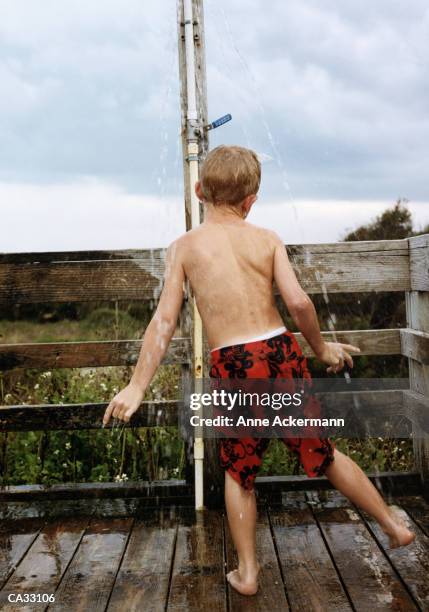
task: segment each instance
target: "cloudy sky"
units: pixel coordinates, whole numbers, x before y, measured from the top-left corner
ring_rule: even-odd
[[[408,198],[416,229],[429,223],[429,8],[425,0],[362,0],[356,2],[336,0],[205,0],[209,116],[212,120],[230,111],[233,121],[211,133],[211,145],[240,144],[254,148],[263,158],[263,177],[260,196],[249,220],[276,229],[287,243],[341,240],[344,232],[370,220],[398,198]],[[184,229],[176,25],[176,1],[122,0],[38,0],[0,0],[0,134],[0,198],[1,214],[0,251],[33,251],[155,247],[167,244]]]

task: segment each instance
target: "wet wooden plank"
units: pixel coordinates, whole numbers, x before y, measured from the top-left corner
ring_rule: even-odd
[[[199,610],[209,607],[210,611],[226,611],[226,583],[224,567],[224,543],[223,538],[222,515],[215,511],[207,510],[203,512],[191,512],[183,514],[178,528],[176,546],[167,611]]]
[[[175,479],[157,481],[127,481],[120,483],[73,483],[50,485],[22,485],[0,487],[0,519],[18,518],[12,511],[15,507],[27,508],[27,513],[40,507],[66,509],[67,505],[58,504],[58,500],[67,500],[67,504],[72,504],[71,513],[78,512],[76,504],[96,502],[96,507],[109,509],[109,505],[114,505],[115,501],[121,504],[129,500],[131,512],[133,502],[142,507],[150,505],[193,505],[193,485],[183,480]],[[257,500],[259,504],[270,503],[280,503],[289,496],[289,491],[320,490],[332,489],[332,485],[326,477],[317,477],[310,479],[304,476],[256,476]],[[382,472],[366,474],[374,484],[386,494],[412,496],[421,493],[420,475],[416,472]],[[25,501],[32,505],[18,504]],[[47,505],[50,499],[53,505]],[[36,516],[33,512],[30,516]]]
[[[91,504],[95,505],[94,512],[94,516],[100,517],[113,516],[131,516],[138,517],[150,510],[158,511],[160,509],[170,510],[174,511],[181,508],[193,508],[195,503],[195,498],[193,494],[185,497],[164,497],[144,498],[106,499],[98,501],[91,499]]]
[[[17,607],[17,603],[8,603],[7,598],[8,594],[53,594],[57,587],[76,549],[87,526],[89,519],[71,518],[73,519],[62,519],[50,522],[45,526],[34,541],[31,547],[0,593],[0,602],[4,611],[14,611]],[[48,605],[39,604],[32,607],[42,609]],[[24,609],[31,609],[31,604]],[[20,609],[24,608],[21,604]]]
[[[174,552],[178,521],[174,516],[161,518],[159,512],[153,512],[151,517],[135,521],[115,583],[108,607],[109,612],[121,612],[126,604],[127,611],[134,612],[142,610],[149,610],[155,612],[164,611],[168,596],[170,573]]]
[[[339,331],[334,334],[331,332],[321,332],[325,341],[334,341],[352,344],[359,347],[361,351],[358,355],[380,355],[401,354],[400,329],[382,329],[378,330],[349,330]],[[310,357],[315,355],[300,332],[294,333],[305,356]]]
[[[104,250],[63,251],[31,252],[0,252],[0,265],[13,264],[28,265],[34,263],[57,263],[62,265],[89,261],[101,262],[106,261],[151,261],[154,269],[159,270],[158,261],[164,261],[166,248],[154,248],[152,249],[126,249]],[[399,251],[400,253],[408,251],[408,242],[411,241],[413,247],[424,246],[428,235],[426,234],[407,239],[356,241],[338,241],[333,243],[297,244],[288,244],[287,247],[292,254],[304,256],[306,250],[312,254],[349,253],[394,252]]]
[[[407,240],[339,242],[331,244],[301,245],[288,245],[287,250],[292,264],[295,269],[298,278],[304,289],[309,293],[322,293],[380,291],[404,291],[410,289],[409,257]]]
[[[33,343],[27,344],[0,344],[0,369],[7,370],[18,368],[44,368],[48,369],[59,368],[85,367],[123,366],[136,365],[141,346],[141,340],[120,340],[122,341]],[[385,330],[345,330],[335,334],[337,341],[357,345],[362,349],[360,355],[378,355],[401,354],[401,337],[403,342],[402,354],[409,356],[417,351],[419,355],[427,355],[426,338],[410,337],[409,330],[387,329]],[[174,338],[163,361],[164,365],[189,363],[191,351],[190,340],[186,338]],[[305,356],[313,356],[313,353],[301,333],[296,332],[296,336]],[[335,339],[331,332],[322,332],[322,336],[328,341]]]
[[[429,499],[429,439],[427,423],[424,423],[429,407],[429,366],[411,357],[408,361],[410,388],[409,394],[404,394],[404,398],[411,409],[417,408],[420,418],[415,419],[413,414],[411,418],[413,425],[413,447],[414,463],[421,475],[424,494]],[[413,246],[425,245],[425,261],[420,281],[416,286],[412,283],[414,291],[407,292],[405,298],[407,327],[429,334],[429,266],[428,235],[420,237],[416,240],[410,239],[410,268],[412,267],[416,250],[422,251],[421,247],[414,250]],[[426,277],[426,284],[423,283],[422,277]]]
[[[8,485],[0,488],[0,502],[7,501],[11,502],[26,501],[65,499],[73,500],[94,498],[99,500],[116,498],[123,499],[133,497],[157,499],[169,497],[178,499],[190,496],[193,492],[193,485],[182,479],[168,479],[167,480],[145,481],[104,482],[84,482],[47,485]],[[288,491],[298,491],[320,489],[333,489],[330,481],[325,477],[315,477],[310,479],[305,475],[290,475],[286,476],[256,476],[258,502],[269,503],[273,502],[272,496],[278,494],[278,503],[282,502],[282,495],[288,497]],[[368,478],[380,489],[385,493],[396,495],[417,496],[421,491],[420,475],[416,472],[389,472],[367,473]]]
[[[87,261],[104,262],[144,261],[153,261],[152,266],[156,271],[163,268],[156,263],[164,260],[166,248],[154,248],[152,249],[125,249],[103,250],[60,251],[34,252],[8,252],[0,253],[0,264],[3,265],[7,264],[28,265],[41,263],[46,264],[62,264],[62,265],[78,263]]]
[[[26,501],[21,502],[11,501],[0,502],[0,521],[10,521],[36,519],[43,519],[46,521],[61,517],[80,516],[91,516],[96,507],[93,501],[84,499],[56,500],[43,499],[41,500],[35,500],[30,503]]]
[[[137,300],[157,300],[161,291],[164,272],[165,249],[133,250],[129,250],[3,254],[0,258],[0,305],[5,306],[16,304],[47,302]]]
[[[312,255],[333,254],[340,255],[346,253],[390,253],[393,255],[404,254],[408,249],[408,239],[392,239],[394,240],[343,241],[339,241],[332,243],[301,244],[288,244],[287,247],[291,253],[301,257],[303,261],[305,261],[307,250]]]
[[[257,476],[255,481],[257,490],[258,502],[263,503],[281,503],[283,499],[287,499],[288,491],[324,490],[333,488],[330,482],[325,476],[321,477],[315,477],[310,479],[305,475],[298,475],[294,476]],[[418,472],[382,472],[378,473],[367,473],[368,478],[381,490],[386,494],[405,495],[419,495],[421,492],[421,480]]]
[[[424,500],[422,496],[409,495],[411,496],[406,495],[402,496],[398,496],[396,500],[399,505],[405,509],[412,518],[419,526],[428,537],[429,535],[429,502]]]
[[[157,300],[161,291],[164,271],[165,249],[130,250],[32,253],[10,253],[0,254],[0,305],[7,306],[23,303],[111,300]],[[410,289],[408,242],[404,240],[349,242],[309,245],[288,245],[287,249],[300,281],[308,293],[371,291],[404,291]],[[422,272],[425,260],[421,263],[417,253],[413,272],[416,289],[427,280]]]
[[[132,524],[133,518],[113,518],[111,519],[92,519],[81,541],[76,553],[67,569],[55,595],[54,610],[69,610],[85,612],[89,611],[93,612],[105,610],[123,554]]]
[[[0,344],[0,369],[7,370],[18,368],[44,368],[48,369],[59,368],[85,367],[122,366],[136,365],[142,340],[120,340],[118,341],[103,341],[35,343],[23,344]],[[409,330],[387,329],[383,330],[346,330],[335,333],[336,341],[358,345],[361,349],[360,355],[378,355],[401,354],[401,339],[403,335],[403,354],[408,355],[412,351],[427,354],[426,338],[409,338],[410,334],[406,335]],[[163,361],[163,365],[189,363],[191,350],[189,338],[174,338]],[[305,356],[313,356],[313,353],[300,332],[295,333]],[[322,332],[322,336],[328,341],[335,339],[331,332]]]
[[[312,505],[315,516],[326,540],[345,587],[355,609],[364,612],[371,610],[381,611],[386,610],[409,611],[418,609],[400,579],[375,541],[359,515],[351,506],[345,498],[336,492],[327,491],[323,494],[309,492],[307,496]]]
[[[120,340],[116,341],[54,342],[46,343],[0,344],[0,370],[8,370],[16,368],[43,368],[47,369],[81,367],[126,366],[135,365],[139,356],[142,340]],[[191,346],[189,338],[173,338],[162,363],[164,365],[189,363]]]
[[[400,329],[401,349],[402,354],[424,365],[429,365],[429,332],[420,331],[409,328]]]
[[[147,497],[154,498],[172,496],[178,497],[192,495],[192,487],[185,480],[175,479],[168,480],[144,481],[104,482],[90,482],[55,484],[50,486],[44,485],[11,485],[0,488],[0,501],[30,501],[48,499],[59,499],[110,498]]]
[[[22,405],[6,406],[0,406],[0,431],[74,430],[83,429],[101,429],[102,419],[108,403],[103,403]],[[338,412],[338,418],[342,415],[344,405],[355,400],[360,400],[359,408],[361,420],[365,418],[367,427],[374,427],[375,436],[380,431],[377,421],[370,423],[376,409],[378,421],[383,416],[390,419],[397,415],[397,429],[402,426],[403,438],[409,434],[410,425],[403,418],[404,393],[402,389],[387,389],[372,391],[345,391],[323,392],[320,396],[330,410],[330,416],[335,416],[334,410]],[[120,423],[119,427],[142,427],[175,426],[179,425],[179,410],[183,405],[183,401],[168,400],[142,402],[142,409],[134,414],[130,423]],[[111,418],[106,430],[118,426]],[[399,384],[403,386],[408,382],[397,379]],[[362,433],[368,433],[366,429]]]
[[[23,518],[20,520],[3,520],[0,524],[0,589],[19,563],[36,538],[44,524],[43,520],[36,518]]]
[[[429,291],[429,234],[416,236],[408,239],[410,252],[410,275],[411,289],[418,291]]]
[[[340,612],[352,610],[350,603],[325,544],[322,535],[314,517],[307,503],[304,492],[288,492],[282,505],[269,507],[269,514],[290,605],[293,610],[306,610],[311,611],[328,610],[334,612]]]
[[[143,497],[121,498],[95,498],[68,500],[37,500],[33,502],[0,502],[0,520],[21,520],[25,518],[42,518],[46,520],[52,520],[63,517],[80,516],[105,518],[110,517],[138,517],[153,509],[156,510],[163,509],[167,511],[174,511],[178,508],[194,508],[195,499],[193,495],[183,497],[168,496],[148,498]]]
[[[281,573],[272,537],[267,512],[261,508],[258,512],[256,538],[257,554],[261,568],[259,580],[259,590],[254,596],[248,597],[241,595],[228,585],[229,610],[251,612],[273,610],[289,610],[289,605],[286,596]],[[238,560],[233,544],[226,516],[224,517],[226,544],[226,572],[235,569],[238,565]]]
[[[81,429],[101,429],[102,419],[109,402],[100,403],[22,405],[0,406],[0,431],[74,430]],[[165,400],[163,401],[144,401],[141,405],[141,409],[134,414],[130,423],[121,423],[121,427],[132,427],[178,426],[178,409],[181,403],[174,400]],[[115,426],[112,418],[105,429],[110,429]]]
[[[429,610],[429,538],[411,519],[407,512],[396,503],[389,503],[390,506],[395,514],[412,530],[416,533],[416,540],[409,546],[396,549],[389,549],[388,539],[377,523],[365,513],[361,513],[373,534],[379,543],[384,549],[392,564],[411,592],[414,599],[422,609]]]

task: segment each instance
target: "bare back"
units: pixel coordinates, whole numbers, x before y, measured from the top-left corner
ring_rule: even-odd
[[[227,223],[207,222],[182,236],[182,265],[193,290],[207,336],[210,348],[232,344],[272,330],[282,326],[283,322],[277,309],[272,290],[275,246],[272,232],[243,221]]]

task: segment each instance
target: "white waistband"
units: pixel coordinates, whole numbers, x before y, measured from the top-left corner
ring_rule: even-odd
[[[281,327],[261,335],[248,339],[234,342],[234,345],[239,344],[245,344],[257,341],[265,340],[281,334],[287,331],[286,327],[283,326]],[[211,349],[211,352],[224,348],[232,345],[228,344]]]

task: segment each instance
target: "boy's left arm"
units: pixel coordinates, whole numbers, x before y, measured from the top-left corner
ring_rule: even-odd
[[[176,241],[167,250],[164,284],[156,311],[145,331],[140,354],[129,384],[113,398],[106,410],[103,420],[103,425],[107,424],[111,416],[128,422],[131,416],[140,406],[146,390],[149,385],[167,350],[170,341],[174,333],[183,300],[185,275],[180,255],[181,250]]]

